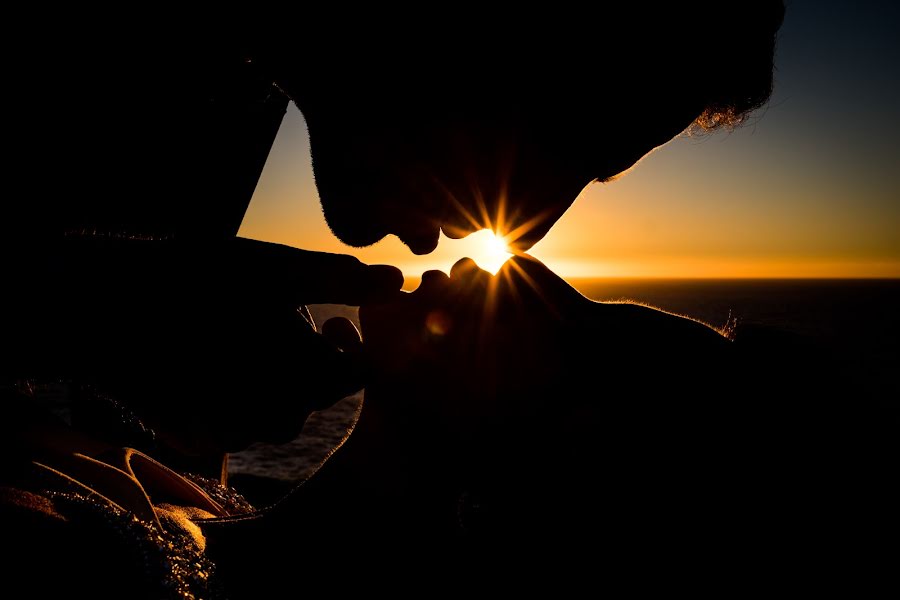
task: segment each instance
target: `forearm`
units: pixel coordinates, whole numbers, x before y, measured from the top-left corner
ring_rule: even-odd
[[[16,377],[67,377],[82,362],[89,359],[83,349],[110,339],[115,329],[123,327],[123,317],[137,312],[135,304],[147,305],[145,289],[153,287],[153,280],[158,279],[167,255],[172,254],[171,243],[156,241],[82,237],[68,237],[41,246],[23,249],[23,257],[8,264],[7,275],[16,284],[4,295],[2,317],[6,348],[10,355],[3,368]]]
[[[200,244],[164,239],[138,239],[88,235],[63,237],[47,243],[20,248],[21,254],[6,263],[4,274],[11,284],[1,301],[3,310],[0,319],[9,356],[2,369],[16,378],[37,377],[67,377],[73,372],[83,373],[91,368],[92,351],[122,342],[139,342],[159,331],[158,323],[170,323],[200,308],[202,300],[211,301],[227,276],[240,280],[236,267],[241,261],[266,264],[253,255],[269,249],[256,247],[261,243],[237,239]],[[257,271],[257,267],[247,267],[244,271]]]

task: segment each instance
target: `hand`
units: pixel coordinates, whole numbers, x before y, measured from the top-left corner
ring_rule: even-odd
[[[712,473],[710,447],[724,448],[721,438],[734,435],[735,429],[721,427],[723,406],[718,393],[729,370],[722,368],[729,342],[702,324],[637,305],[592,303],[533,258],[516,255],[494,276],[477,268],[471,260],[459,261],[447,276],[437,272],[426,273],[419,289],[387,305],[362,307],[360,314],[366,350],[380,371],[369,387],[355,435],[384,440],[393,464],[407,467],[407,481],[392,486],[441,499],[445,512],[471,496],[501,532],[520,531],[521,522],[558,531],[560,520],[567,515],[577,522],[597,512],[592,508],[607,485],[617,488],[615,501],[606,507],[620,514],[640,514],[663,490]],[[685,401],[672,401],[674,391],[687,397]]]
[[[358,358],[341,352],[317,332],[307,312],[297,308],[306,303],[336,303],[355,304],[380,300],[399,291],[403,276],[394,267],[364,265],[352,257],[313,252],[244,239],[190,246],[167,242],[81,238],[68,240],[65,249],[54,256],[55,275],[46,276],[58,289],[41,294],[47,302],[26,308],[38,317],[31,320],[40,331],[24,331],[21,337],[35,349],[31,367],[54,364],[52,376],[65,376],[92,383],[132,405],[185,453],[238,450],[253,441],[285,441],[297,435],[310,411],[325,407],[364,386],[364,371]]]
[[[364,407],[351,440],[368,440],[356,446],[382,449],[389,455],[376,462],[396,467],[378,474],[379,480],[391,480],[391,488],[437,499],[450,508],[472,480],[488,478],[504,490],[522,489],[524,467],[538,464],[532,459],[544,451],[538,441],[556,420],[562,428],[577,404],[564,390],[580,370],[573,358],[582,352],[573,341],[582,318],[593,304],[534,259],[520,255],[508,261],[495,277],[477,267],[470,259],[458,262],[448,275],[434,271],[425,274],[420,288],[387,304],[362,306],[360,313],[366,352],[377,372],[367,389]],[[406,467],[409,479],[396,472]],[[506,477],[516,482],[498,483]]]
[[[497,407],[498,402],[533,394],[551,381],[558,386],[558,377],[575,352],[574,337],[594,305],[538,261],[528,256],[512,257],[495,276],[477,267],[469,258],[459,261],[448,276],[438,270],[425,273],[420,287],[413,293],[400,296],[393,303],[363,306],[360,315],[367,351],[378,372],[381,384],[397,378],[397,385],[421,385],[424,391],[433,389],[441,419],[457,417],[467,424],[475,420],[469,409],[485,417],[485,411],[503,413],[512,406]],[[524,411],[526,406],[517,402],[515,410]],[[449,397],[447,385],[454,389],[453,397]]]

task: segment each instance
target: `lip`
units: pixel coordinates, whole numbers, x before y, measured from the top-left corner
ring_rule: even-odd
[[[441,229],[445,236],[451,239],[461,239],[478,230],[469,222],[461,223],[451,223],[445,222],[441,224]]]
[[[432,226],[397,232],[395,234],[404,244],[408,246],[413,253],[417,255],[423,255],[431,253],[438,245],[441,228],[436,225]]]

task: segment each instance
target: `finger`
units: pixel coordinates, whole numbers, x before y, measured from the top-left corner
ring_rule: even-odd
[[[531,293],[538,296],[548,303],[560,309],[569,310],[587,307],[592,302],[535,258],[524,254],[520,254],[512,257],[503,265],[498,273],[498,278],[510,282],[522,282],[518,287],[527,293]]]
[[[298,314],[291,322],[274,318],[262,325],[270,331],[261,333],[250,332],[246,339],[242,339],[243,346],[258,349],[246,358],[246,362],[260,372],[266,373],[266,379],[280,386],[292,387],[298,376],[303,379],[302,386],[313,390],[313,395],[321,393],[330,398],[337,399],[362,388],[365,371],[363,363],[343,350],[360,345],[359,335],[352,323],[345,318],[333,318],[324,324],[321,334],[309,327]]]
[[[283,375],[302,373],[302,381],[297,383],[302,387],[313,408],[319,410],[329,407],[342,398],[359,390],[364,386],[368,375],[368,370],[360,351],[343,351],[345,346],[352,348],[361,346],[355,327],[347,319],[337,318],[334,323],[324,325],[322,334],[311,333],[296,340],[298,355],[293,359],[294,365],[293,370],[279,369]],[[290,386],[293,378],[289,377],[284,385]],[[325,335],[326,330],[330,333]]]
[[[486,287],[492,276],[490,273],[482,269],[470,258],[463,258],[456,262],[451,269],[450,274],[450,280],[463,286],[468,289]]]
[[[430,270],[423,273],[420,288],[430,289],[434,288],[441,289],[445,287],[449,282],[449,276],[441,270]]]
[[[334,317],[323,324],[321,333],[327,340],[344,352],[357,353],[362,351],[362,340],[359,332],[355,325],[348,319],[341,317]]]
[[[238,267],[236,275],[244,278],[246,283],[258,283],[263,287],[277,292],[287,300],[299,304],[331,303],[353,305],[387,300],[399,291],[403,283],[403,273],[395,267],[387,265],[367,265],[352,256],[302,250],[281,245],[244,239],[236,239],[233,253],[234,262]]]
[[[414,302],[422,302],[429,303],[438,302],[447,295],[450,284],[450,277],[445,273],[438,270],[430,270],[423,273],[421,283],[410,295]]]

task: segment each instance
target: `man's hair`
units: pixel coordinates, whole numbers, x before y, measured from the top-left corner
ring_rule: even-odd
[[[695,124],[700,130],[708,131],[724,127],[732,128],[742,124],[752,112],[765,104],[771,96],[773,85],[775,38],[783,20],[785,9],[783,0],[772,0],[756,4],[744,22],[733,28],[723,24],[716,38],[726,39],[733,34],[736,38],[728,41],[728,54],[712,57],[709,65],[696,65],[700,77],[713,77],[717,82],[716,93],[710,99],[704,112],[696,119]]]

